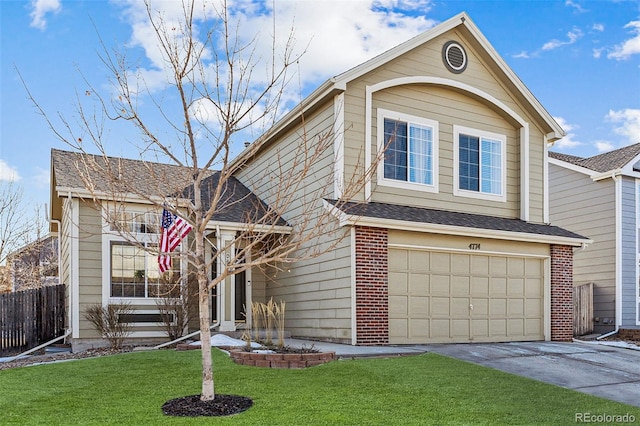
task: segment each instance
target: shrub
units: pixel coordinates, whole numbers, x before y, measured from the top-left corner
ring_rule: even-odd
[[[87,308],[85,312],[85,318],[92,323],[97,330],[108,340],[112,349],[120,349],[125,339],[131,332],[129,323],[120,321],[120,317],[124,315],[130,315],[132,311],[129,303],[125,304],[110,304],[105,307],[99,304],[92,305]]]

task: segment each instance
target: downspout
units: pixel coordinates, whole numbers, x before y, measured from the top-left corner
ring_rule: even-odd
[[[615,280],[616,284],[615,289],[615,327],[613,331],[604,334],[597,337],[596,340],[600,340],[618,333],[621,322],[622,309],[621,296],[622,291],[621,244],[622,246],[621,237],[622,237],[621,232],[622,227],[621,220],[621,212],[622,180],[617,174],[618,170],[612,172],[610,177],[615,182],[615,200],[616,240],[616,245]]]

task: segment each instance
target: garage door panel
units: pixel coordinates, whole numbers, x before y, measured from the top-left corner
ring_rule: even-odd
[[[470,334],[470,320],[466,319],[462,320],[463,319],[455,319],[451,321],[451,338],[457,341],[469,340]]]
[[[527,299],[525,305],[525,315],[527,318],[534,317],[538,317],[543,308],[543,303],[542,299]]]
[[[452,254],[451,257],[451,272],[456,275],[462,274],[467,275],[470,273],[470,260],[471,256],[464,254]]]
[[[523,258],[508,258],[507,265],[507,271],[508,275],[512,276],[516,275],[521,276],[525,276],[525,262]]]
[[[410,299],[410,309],[409,311],[412,318],[428,318],[430,315],[429,303],[430,301],[429,297],[425,296],[412,296]]]
[[[412,249],[394,249],[390,251],[389,276],[389,321],[390,343],[473,342],[486,342],[532,340],[542,340],[544,336],[544,259],[481,253],[470,254]]]
[[[451,287],[450,291],[453,296],[461,295],[468,296],[470,293],[470,276],[451,276]]]
[[[487,318],[490,316],[489,307],[489,299],[472,298],[471,303],[473,306],[472,313],[472,317],[480,317]]]
[[[428,339],[429,329],[430,323],[428,319],[417,319],[411,321],[410,326],[410,340],[419,340],[423,341]]]
[[[450,275],[440,275],[434,274],[430,276],[430,284],[431,294],[436,295],[450,295]]]
[[[427,274],[417,273],[411,273],[409,277],[409,284],[408,291],[413,295],[425,295],[429,293],[429,277]]]
[[[507,317],[507,299],[492,298],[490,301],[490,317]]]
[[[408,257],[409,267],[413,272],[425,272],[429,271],[430,263],[430,253],[423,251],[409,251]]]
[[[409,296],[393,295],[394,296],[389,295],[389,313],[393,318],[402,317],[408,317],[409,311],[408,307],[409,305]]]
[[[524,278],[509,278],[507,285],[507,293],[509,297],[524,297],[525,293],[524,292]]]
[[[542,279],[538,278],[529,278],[525,280],[525,296],[528,298],[543,298],[543,284]]]
[[[525,336],[537,336],[541,334],[543,327],[543,323],[541,319],[537,318],[533,318],[529,319],[525,319]]]
[[[389,321],[389,332],[390,336],[394,336],[397,339],[405,342],[409,335],[408,332],[409,327],[409,323],[408,319],[390,318]]]
[[[507,337],[519,337],[524,335],[524,319],[513,319],[511,318],[507,320]]]
[[[507,317],[511,318],[514,317],[520,317],[518,318],[524,317],[525,310],[524,306],[525,304],[522,299],[508,299],[508,306]]]
[[[392,272],[390,271],[388,275],[389,289],[390,293],[394,293],[407,294],[409,289],[408,273],[402,272]]]
[[[450,319],[432,319],[430,323],[430,338],[435,340],[439,340],[443,341],[450,340]]]
[[[507,295],[507,277],[491,277],[489,283],[491,297]]]
[[[487,276],[490,274],[489,265],[489,256],[481,255],[474,255],[470,257],[471,268],[470,272],[471,274],[476,276],[481,275]]]
[[[489,296],[489,279],[490,278],[486,277],[470,276],[471,284],[470,283],[471,290],[471,296]]]
[[[490,275],[497,276],[507,276],[507,259],[503,257],[490,257]]]
[[[431,252],[430,261],[430,268],[429,270],[433,273],[444,272],[448,274],[450,271],[450,267],[451,263],[450,259],[451,255],[447,253]]]
[[[469,317],[469,312],[470,308],[469,307],[470,303],[469,298],[463,298],[453,297],[451,300],[451,314],[453,318],[460,317]]]
[[[491,337],[489,335],[489,321],[485,319],[481,320],[473,319],[471,323],[472,325],[471,335],[474,340],[479,339]]]
[[[447,297],[439,297],[435,296],[431,298],[431,308],[432,316],[437,317],[449,317],[451,313],[450,310],[450,299]]]

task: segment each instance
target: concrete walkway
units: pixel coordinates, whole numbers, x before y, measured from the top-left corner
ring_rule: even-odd
[[[405,346],[354,346],[294,339],[287,339],[286,345],[301,347],[314,347],[322,351],[334,351],[339,358],[349,358],[412,355],[428,352],[433,352],[548,383],[635,406],[640,407],[640,351],[600,344],[581,342],[566,343],[556,342],[535,342],[467,344],[440,344]]]

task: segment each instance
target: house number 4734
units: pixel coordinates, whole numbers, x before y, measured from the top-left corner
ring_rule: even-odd
[[[480,250],[480,244],[478,243],[472,243],[468,246],[470,250]]]

